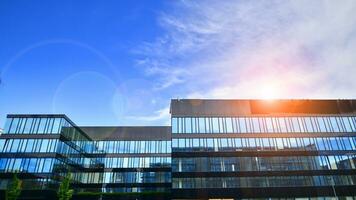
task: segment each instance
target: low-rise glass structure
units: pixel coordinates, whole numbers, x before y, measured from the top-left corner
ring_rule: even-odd
[[[78,126],[64,115],[8,115],[0,140],[0,190],[5,192],[15,172],[23,182],[23,193],[21,198],[33,199],[46,198],[55,198],[55,192],[61,180],[67,173],[71,173],[72,185],[75,191],[74,199],[302,199],[356,199],[356,100],[235,100],[173,99],[170,106],[171,126]],[[80,196],[91,193],[96,195]]]

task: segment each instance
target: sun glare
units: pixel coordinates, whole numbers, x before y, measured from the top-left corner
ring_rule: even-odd
[[[268,100],[272,100],[277,98],[279,94],[279,91],[277,86],[272,84],[270,85],[265,85],[261,87],[260,88],[259,94],[260,98]]]

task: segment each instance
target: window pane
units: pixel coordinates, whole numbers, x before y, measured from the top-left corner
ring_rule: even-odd
[[[348,117],[342,117],[343,122],[347,132],[352,132],[352,128],[350,123],[348,119]]]
[[[340,129],[338,124],[337,121],[336,117],[330,117],[330,120],[332,128],[334,132],[340,132]]]
[[[226,129],[227,133],[233,133],[233,123],[232,118],[226,118]]]
[[[23,132],[26,121],[26,118],[21,118],[18,125],[17,133],[22,134]]]
[[[304,119],[305,123],[305,127],[307,130],[305,131],[310,132],[314,132],[312,118],[310,117],[305,117]]]
[[[326,127],[326,123],[325,125],[324,121],[322,117],[317,117],[318,124],[321,132],[327,132]]]
[[[197,124],[197,120],[198,122],[197,118],[191,118],[192,126],[192,133],[199,133],[197,131],[198,129]]]
[[[179,123],[179,133],[185,133],[184,118],[178,118],[178,123],[179,121],[178,125]]]
[[[50,140],[46,139],[43,139],[42,142],[40,150],[40,152],[46,152],[46,150],[48,146],[48,141]]]
[[[33,147],[34,141],[33,139],[28,139],[26,149],[25,151],[27,152],[31,152]]]
[[[199,133],[206,133],[205,122],[205,118],[199,118]]]
[[[0,139],[0,152],[2,152],[5,145],[5,139]]]
[[[41,118],[40,121],[39,128],[37,132],[38,133],[42,134],[45,133],[45,123],[46,125],[47,118]]]
[[[61,118],[55,118],[52,130],[52,133],[60,133],[61,129],[61,124],[60,126],[61,122]]]
[[[16,130],[19,122],[19,118],[13,118],[10,130],[9,129],[9,133],[16,133]]]
[[[301,130],[299,125],[298,118],[297,117],[293,117],[291,118],[294,130],[294,132],[300,132],[300,130]]]
[[[252,120],[251,121],[252,125],[251,123],[253,130],[252,132],[258,132],[256,133],[260,132],[260,128],[258,120],[258,118],[254,118],[256,117],[252,118],[251,117]]]
[[[219,122],[218,118],[212,118],[212,121],[213,125],[212,123],[213,127],[213,133],[219,133]]]
[[[245,118],[238,118],[239,124],[240,125],[241,133],[246,133],[247,131],[245,120]]]
[[[186,118],[185,119],[185,125],[186,129],[185,127],[185,133],[192,133],[191,120],[192,119],[188,117]]]
[[[27,118],[24,130],[24,133],[30,133],[33,120],[33,118]]]
[[[17,148],[18,150],[20,140],[18,139],[13,139],[12,147],[11,148],[10,152],[14,152],[13,153],[17,152]]]
[[[172,133],[178,133],[178,127],[177,118],[172,118]]]
[[[51,171],[52,165],[52,159],[47,158],[46,160],[45,158],[43,172],[45,173],[49,173]]]
[[[10,133],[10,129],[9,131],[11,123],[13,119],[11,118],[7,118],[6,121],[4,129],[4,133]]]
[[[267,128],[267,132],[270,133],[274,132],[273,128],[272,119],[273,118],[268,117],[266,118],[265,119]]]

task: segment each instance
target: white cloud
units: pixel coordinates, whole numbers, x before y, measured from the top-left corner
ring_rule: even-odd
[[[160,89],[169,89],[173,86],[188,88],[184,97],[209,98],[259,98],[269,96],[281,98],[356,98],[356,82],[354,76],[356,72],[356,20],[354,12],[356,11],[356,1],[352,0],[339,1],[306,0],[284,1],[182,1],[173,5],[172,9],[160,16],[159,22],[165,30],[164,34],[151,43],[144,43],[139,51],[146,61],[140,65],[145,67],[148,76],[158,77]]]
[[[170,124],[169,107],[165,107],[165,108],[158,110],[152,115],[144,116],[129,116],[126,118],[140,121],[144,121],[149,122],[163,120],[163,122],[165,125],[169,125]]]

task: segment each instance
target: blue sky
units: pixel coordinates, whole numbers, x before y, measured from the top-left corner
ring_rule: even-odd
[[[356,84],[354,76],[356,72],[356,19],[353,14],[356,9],[356,2],[351,0],[340,3],[336,1],[237,1],[213,1],[33,1],[1,0],[0,5],[0,75],[2,81],[0,87],[0,128],[7,113],[65,113],[78,125],[159,125],[169,123],[169,102],[171,98],[355,98]]]

